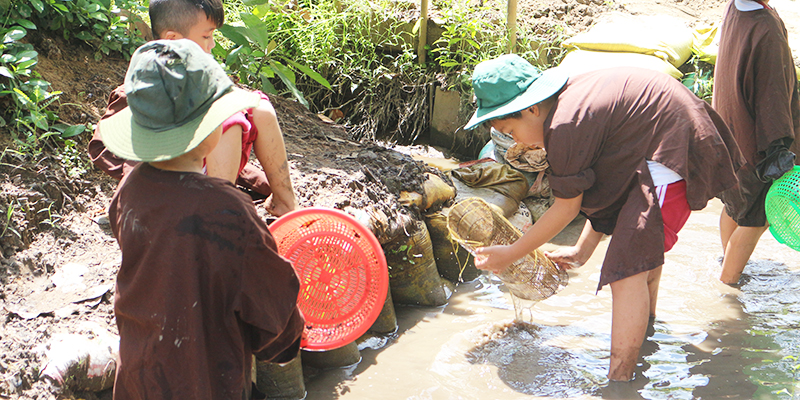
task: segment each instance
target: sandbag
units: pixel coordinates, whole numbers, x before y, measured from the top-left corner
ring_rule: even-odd
[[[430,236],[424,221],[415,221],[414,225],[409,229],[408,236],[402,236],[394,241],[383,246],[389,268],[390,286],[393,301],[397,304],[425,306],[440,306],[446,304],[451,293],[447,290],[443,280],[439,274],[434,258]]]
[[[711,64],[715,64],[719,48],[718,49],[720,36],[719,33],[719,23],[713,23],[715,24],[697,26],[693,32],[693,36],[692,53],[700,60]]]
[[[509,217],[517,211],[519,202],[514,199],[503,195],[493,190],[486,188],[473,188],[468,186],[456,178],[453,181],[457,191],[455,202],[457,202],[470,197],[479,197],[483,199],[492,206],[496,208],[498,212],[507,217]]]
[[[426,179],[423,184],[422,193],[404,191],[400,192],[399,199],[400,204],[406,207],[415,207],[423,212],[441,207],[443,203],[453,199],[455,196],[455,188],[439,176],[429,172],[425,172]]]
[[[293,360],[282,364],[263,361],[256,361],[255,370],[256,377],[255,381],[257,389],[268,397],[267,399],[295,400],[304,399],[306,396],[303,373],[301,356],[299,353]]]
[[[472,165],[468,167],[456,169],[451,172],[453,176],[472,188],[487,188],[513,199],[518,203],[527,195],[528,187],[527,180],[521,172],[515,170],[508,165],[500,163],[489,162]]]
[[[550,207],[554,202],[554,198],[541,198],[529,197],[522,200],[527,207],[531,215],[531,217],[534,222],[538,221],[541,217]]]
[[[523,233],[527,232],[527,231],[533,224],[533,220],[532,215],[530,211],[524,201],[520,202],[518,210],[512,216],[508,218],[508,222],[509,222],[518,230]]]
[[[451,238],[446,216],[447,208],[440,211],[426,215],[425,221],[430,235],[432,244],[434,257],[439,274],[444,278],[454,283],[461,282],[468,282],[477,278],[482,273],[474,266],[474,259],[464,248],[460,246]]]
[[[413,224],[413,218],[407,213],[389,210],[378,204],[368,206],[364,209],[359,209],[349,206],[342,209],[351,215],[363,225],[369,228],[382,245],[402,235],[404,235],[410,225]]]
[[[301,350],[301,359],[303,367],[311,367],[321,369],[338,368],[350,366],[357,364],[361,361],[361,354],[355,341],[336,349],[325,351],[313,351]]]
[[[425,211],[428,211],[440,208],[445,203],[455,197],[455,188],[438,175],[427,172],[425,174],[427,178],[423,184],[424,198],[423,206]]]
[[[573,50],[568,53],[559,65],[559,68],[563,69],[571,76],[601,69],[619,67],[636,67],[648,69],[665,73],[679,80],[683,75],[679,70],[669,63],[657,57],[650,55],[634,53],[579,50]]]
[[[692,30],[680,19],[664,15],[632,15],[614,12],[606,14],[591,28],[587,31],[576,35],[562,42],[562,47],[594,51],[635,53],[655,56],[669,63],[675,67],[679,67],[689,59],[694,38]]]
[[[391,295],[391,289],[387,288],[388,292],[382,309],[378,317],[367,331],[382,334],[387,334],[396,332],[398,327],[396,313]]]

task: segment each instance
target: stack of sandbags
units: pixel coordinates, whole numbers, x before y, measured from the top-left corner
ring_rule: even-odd
[[[599,69],[626,66],[646,68],[666,73],[678,79],[683,75],[677,68],[687,61],[691,55],[694,37],[693,32],[682,20],[664,15],[651,16],[631,15],[619,13],[610,13],[605,15],[590,29],[562,42],[562,46],[571,49],[559,66],[568,70],[571,75],[587,72]]]

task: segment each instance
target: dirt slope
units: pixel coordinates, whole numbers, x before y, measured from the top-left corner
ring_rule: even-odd
[[[4,229],[0,235],[0,302],[3,321],[0,325],[0,397],[27,399],[57,397],[47,383],[37,379],[43,366],[45,345],[58,333],[76,333],[94,335],[99,330],[115,333],[113,314],[113,282],[121,257],[103,215],[117,182],[94,170],[79,180],[67,178],[58,161],[46,155],[37,164],[18,167],[12,154],[4,154],[0,162],[1,185],[0,210],[13,209],[1,226],[13,220],[15,230]],[[293,180],[303,206],[322,205],[337,207],[368,207],[387,216],[400,215],[412,218],[415,211],[401,207],[396,194],[402,190],[413,190],[421,184],[420,177],[427,168],[405,156],[376,145],[349,142],[341,127],[323,122],[313,114],[301,113],[297,104],[275,98],[275,103],[286,138]],[[107,59],[94,63],[89,50],[52,38],[37,37],[31,40],[40,52],[40,72],[57,90],[63,90],[61,115],[70,123],[97,122],[109,92],[122,81],[127,63],[121,59]],[[621,0],[617,2],[598,0],[519,0],[520,18],[530,25],[559,23],[567,31],[577,32],[591,25],[598,13],[613,10],[637,14],[668,14],[684,19],[689,24],[719,21],[724,4],[723,0]],[[796,60],[800,52],[800,2],[793,0],[772,0],[772,4],[782,12],[792,39]],[[65,290],[53,284],[54,277],[72,278],[76,284]],[[377,184],[381,176],[395,176],[399,178]],[[386,236],[398,228],[387,221]],[[75,398],[70,392],[61,392],[58,397]],[[96,398],[94,393],[86,393],[82,398]],[[109,398],[108,392],[98,394],[102,398]]]

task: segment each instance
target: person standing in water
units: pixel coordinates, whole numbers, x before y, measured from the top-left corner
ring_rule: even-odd
[[[720,218],[720,234],[723,250],[721,281],[728,284],[737,284],[747,262],[768,225],[765,210],[765,198],[773,180],[792,168],[795,161],[795,136],[800,130],[800,98],[797,78],[786,29],[777,12],[768,5],[768,1],[732,0],[728,3],[722,25],[720,42],[714,77],[713,106],[730,128],[746,160],[745,166],[737,172],[739,185],[721,194],[720,198],[725,206]]]
[[[548,179],[555,198],[554,205],[513,245],[477,248],[476,267],[498,273],[554,237],[580,213],[586,214],[588,220],[576,245],[545,254],[563,268],[579,266],[588,260],[604,234],[613,235],[602,268],[598,290],[607,285],[611,286],[613,304],[609,380],[631,381],[650,317],[654,316],[664,255],[672,246],[691,211],[704,208],[710,199],[736,184],[735,172],[742,163],[740,153],[730,132],[714,110],[673,78],[663,73],[637,68],[605,69],[569,77],[557,68],[541,72],[517,55],[505,55],[476,65],[472,80],[478,107],[465,128],[470,129],[488,121],[494,129],[514,137],[514,141],[545,148],[550,166]]]

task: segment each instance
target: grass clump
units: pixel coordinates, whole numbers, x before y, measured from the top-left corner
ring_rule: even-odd
[[[470,77],[475,64],[506,53],[505,2],[487,1],[477,6],[465,0],[434,1],[431,7],[432,20],[429,24],[425,63],[421,64],[417,54],[420,19],[420,8],[415,2],[382,0],[367,2],[327,0],[287,1],[250,0],[226,3],[229,23],[220,30],[223,36],[215,53],[243,83],[266,92],[292,96],[309,108],[348,126],[348,131],[353,139],[381,137],[404,144],[411,143],[427,131],[433,90],[437,86],[461,91],[471,98]],[[563,36],[554,28],[545,35],[530,33],[533,29],[520,29],[515,52],[544,67],[554,64],[563,51],[559,45]]]

